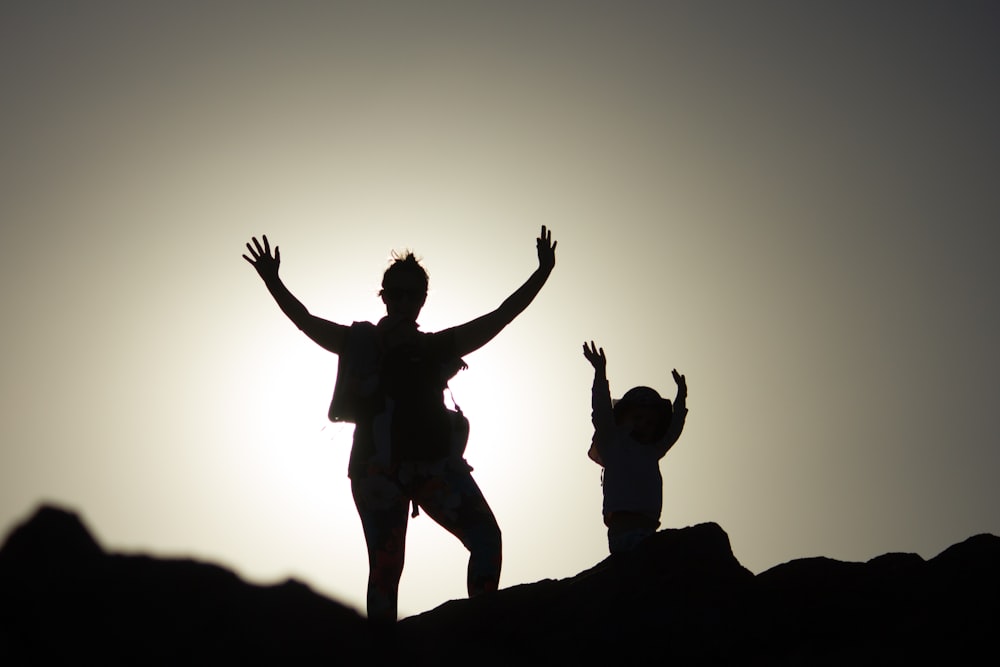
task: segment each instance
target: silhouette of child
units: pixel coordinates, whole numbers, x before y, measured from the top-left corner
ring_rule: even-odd
[[[597,348],[592,340],[589,346],[584,342],[583,353],[594,369],[592,396],[592,419],[595,431],[588,457],[603,467],[602,481],[604,522],[608,529],[609,550],[613,554],[629,550],[658,529],[662,505],[662,478],[659,468],[659,461],[678,439],[685,423],[687,390],[685,377],[673,369],[672,374],[678,388],[674,404],[650,387],[638,386],[627,391],[620,400],[612,401],[606,371],[606,358],[603,348]]]

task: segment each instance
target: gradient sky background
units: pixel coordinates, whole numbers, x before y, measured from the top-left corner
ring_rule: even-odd
[[[1000,214],[1000,10],[991,2],[466,2],[444,3],[64,2],[25,0],[0,4],[0,222],[3,234],[0,435],[0,527],[5,533],[44,500],[78,510],[106,549],[215,561],[260,584],[296,577],[324,594],[364,610],[366,551],[346,476],[351,429],[325,421],[337,361],[287,322],[241,254],[250,236],[265,233],[282,248],[282,277],[314,313],[342,323],[381,316],[376,290],[392,249],[413,248],[431,273],[431,291],[420,323],[426,331],[457,324],[494,308],[534,270],[537,229],[547,224],[558,242],[556,272],[530,309],[476,354],[451,386],[473,425],[468,457],[504,531],[503,586],[573,575],[606,557],[598,468],[588,460],[590,371],[580,344],[591,337],[606,349],[613,394],[647,383],[673,396],[672,367],[688,376],[690,413],[684,435],[663,462],[665,528],[715,521],[728,532],[736,558],[755,573],[800,556],[862,561],[895,550],[929,557],[978,532],[1000,533],[998,234]],[[408,616],[464,595],[465,551],[457,541],[424,516],[411,521],[399,611]]]

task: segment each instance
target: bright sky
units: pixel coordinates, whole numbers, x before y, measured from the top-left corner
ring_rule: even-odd
[[[988,2],[726,3],[562,3],[74,2],[15,0],[0,4],[0,202],[3,345],[0,349],[0,527],[5,533],[44,500],[75,508],[108,549],[217,561],[256,583],[294,578],[363,611],[367,568],[364,542],[346,476],[351,428],[325,421],[338,359],[310,342],[285,319],[241,254],[249,237],[265,233],[281,247],[284,281],[315,313],[342,324],[381,316],[377,287],[391,250],[412,248],[432,276],[421,327],[438,330],[492,310],[533,271],[537,230],[547,224],[558,242],[556,271],[530,309],[469,361],[451,387],[473,425],[468,457],[504,532],[503,587],[575,574],[606,557],[598,468],[588,460],[590,371],[580,344],[592,338],[606,349],[613,395],[643,383],[673,396],[672,367],[686,374],[690,390],[687,429],[663,462],[665,528],[715,521],[728,531],[736,557],[755,573],[799,556],[862,560],[896,550],[930,556],[978,532],[1000,533],[998,402],[1000,154],[1000,10]],[[465,550],[423,515],[411,521],[399,612],[413,615],[464,595]]]

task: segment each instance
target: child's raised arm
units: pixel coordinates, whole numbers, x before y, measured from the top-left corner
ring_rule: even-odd
[[[598,348],[592,340],[588,346],[587,342],[583,344],[583,352],[586,359],[590,362],[594,369],[594,378],[592,388],[592,421],[595,431],[591,447],[588,453],[589,457],[596,462],[603,465],[601,453],[602,446],[614,438],[615,421],[608,380],[606,374],[606,367],[607,361],[603,348]]]
[[[684,427],[687,413],[686,403],[687,391],[686,379],[684,375],[680,374],[674,369],[672,375],[677,385],[677,394],[672,406],[672,418],[669,428],[662,441],[662,456],[676,443]]]

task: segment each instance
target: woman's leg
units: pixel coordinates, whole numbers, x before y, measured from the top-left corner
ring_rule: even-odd
[[[502,558],[502,547],[501,532],[494,516],[481,491],[468,470],[448,470],[444,475],[425,478],[415,485],[414,499],[433,520],[457,537],[470,552],[467,579],[469,597],[488,592],[498,589]]]
[[[369,474],[352,478],[352,492],[362,525],[367,545],[369,562],[369,573],[367,593],[367,609],[369,620],[395,622],[397,615],[398,589],[404,563],[407,516],[409,501],[396,481],[387,475]]]

